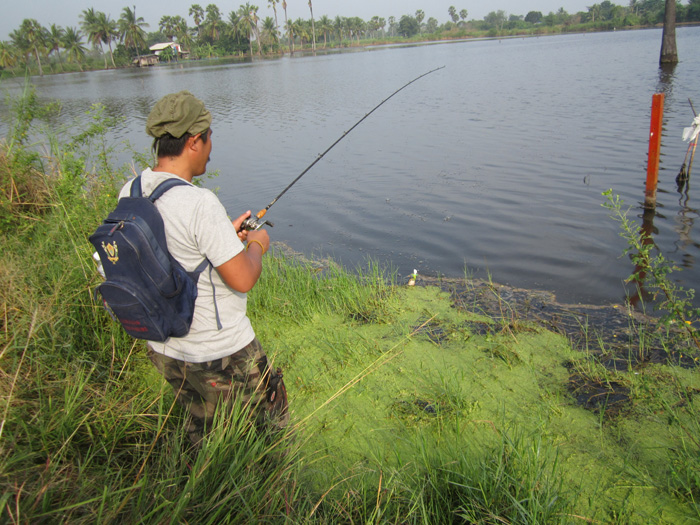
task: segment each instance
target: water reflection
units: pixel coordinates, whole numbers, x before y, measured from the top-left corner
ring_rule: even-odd
[[[645,306],[654,300],[654,294],[647,289],[645,285],[654,283],[647,283],[646,281],[649,268],[649,251],[655,248],[653,237],[659,231],[654,229],[654,219],[657,213],[656,208],[644,208],[642,216],[642,225],[639,232],[641,249],[637,254],[630,254],[631,258],[636,261],[632,275],[627,281],[633,285],[632,293],[628,296],[628,302],[638,311],[643,311]]]
[[[678,212],[676,216],[674,230],[677,235],[677,240],[674,244],[675,249],[662,252],[656,244],[654,239],[659,235],[659,231],[654,224],[655,218],[665,222],[668,218],[660,213],[657,208],[642,207],[641,224],[639,231],[639,244],[642,248],[636,253],[631,253],[630,257],[635,263],[632,274],[628,279],[628,283],[632,285],[632,289],[628,294],[628,303],[638,311],[643,311],[656,304],[664,298],[659,297],[658,279],[665,280],[668,276],[674,283],[678,282],[678,278],[662,274],[658,277],[652,272],[662,270],[664,266],[668,266],[671,271],[683,269],[689,270],[695,267],[696,259],[692,252],[700,247],[700,243],[694,242],[692,238],[693,227],[699,210],[690,207],[690,182],[686,179],[683,184],[678,186]],[[661,262],[655,259],[654,251],[661,252],[660,256],[664,256],[665,262]],[[681,255],[673,258],[672,254]]]
[[[694,267],[695,259],[689,248],[699,248],[700,244],[692,240],[692,233],[695,220],[698,214],[698,210],[690,207],[690,198],[689,194],[690,188],[690,182],[687,178],[685,182],[679,189],[678,212],[676,219],[676,231],[678,234],[678,239],[675,252],[681,252],[680,266],[686,269],[690,269]]]
[[[677,65],[676,63],[667,63],[663,64],[660,64],[658,74],[658,81],[656,91],[658,93],[663,92],[666,96],[670,96],[673,92],[673,87],[674,75]]]

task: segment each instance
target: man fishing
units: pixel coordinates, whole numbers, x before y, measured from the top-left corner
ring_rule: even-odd
[[[258,423],[282,429],[289,419],[286,391],[280,370],[272,371],[246,313],[247,295],[261,276],[263,255],[268,251],[270,240],[266,230],[246,231],[240,227],[250,215],[250,210],[231,222],[223,206],[213,192],[191,184],[193,179],[205,173],[212,149],[211,115],[202,102],[186,91],[164,96],[156,103],[147,120],[146,132],[154,138],[153,147],[157,159],[155,167],[144,170],[141,175],[142,193],[147,197],[161,182],[177,176],[190,184],[174,187],[157,199],[156,206],[163,219],[168,249],[186,271],[193,272],[207,259],[211,265],[199,275],[193,320],[189,332],[181,337],[170,337],[163,342],[149,341],[149,358],[172,387],[178,400],[189,412],[187,431],[191,441],[197,445],[211,428],[217,405],[239,399],[251,409]],[[131,180],[121,189],[120,198],[130,196]]]

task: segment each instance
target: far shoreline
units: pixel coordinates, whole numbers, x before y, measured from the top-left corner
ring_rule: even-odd
[[[31,78],[39,76],[50,76],[73,73],[88,73],[102,71],[127,70],[177,65],[179,63],[193,63],[227,61],[246,63],[263,60],[277,59],[285,57],[324,55],[334,53],[353,52],[367,50],[397,47],[408,47],[458,43],[479,42],[499,40],[570,35],[583,35],[595,33],[608,33],[612,32],[662,29],[662,23],[654,26],[631,26],[609,29],[593,29],[570,31],[546,32],[525,32],[503,35],[492,35],[464,36],[452,37],[448,36],[437,39],[431,38],[422,39],[394,37],[390,40],[386,39],[374,39],[365,43],[316,48],[315,52],[312,48],[297,49],[292,53],[288,51],[272,53],[257,57],[248,53],[241,55],[227,55],[216,57],[175,60],[163,62],[149,66],[136,66],[132,64],[124,66],[110,67],[98,67],[84,70],[56,71],[46,71],[41,75],[37,72],[28,73],[18,71],[0,70],[0,81],[15,78]],[[700,26],[700,22],[684,22],[676,24],[676,28],[694,27]]]

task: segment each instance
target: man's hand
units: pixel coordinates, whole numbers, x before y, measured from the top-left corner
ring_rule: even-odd
[[[235,290],[244,293],[250,291],[260,276],[262,269],[262,256],[269,250],[270,242],[269,235],[266,230],[239,231],[238,236],[241,240],[248,243],[247,248],[228,261],[215,268],[226,284]],[[248,211],[232,222],[235,228],[239,228],[244,220],[252,213]]]
[[[261,256],[269,250],[270,241],[268,232],[263,229],[259,230],[252,230],[247,232],[248,250],[254,246],[258,246],[259,242],[262,249]]]
[[[232,221],[232,223],[237,233],[240,240],[244,242],[247,240],[248,232],[247,230],[242,230],[242,225],[245,220],[251,216],[251,211],[249,210],[243,214],[236,219]]]

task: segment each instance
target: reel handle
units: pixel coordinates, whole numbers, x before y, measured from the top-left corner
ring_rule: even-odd
[[[262,220],[255,216],[251,216],[243,222],[241,226],[241,230],[245,230],[250,231],[258,230],[267,224],[270,227],[274,227],[274,224],[266,220]]]

